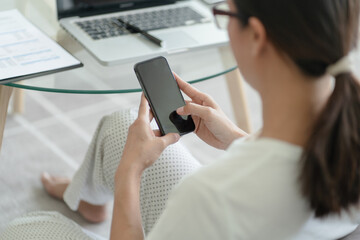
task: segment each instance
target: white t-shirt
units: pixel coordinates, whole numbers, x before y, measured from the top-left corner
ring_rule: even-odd
[[[236,140],[228,149],[221,160],[211,165],[203,167],[197,172],[183,180],[170,196],[167,206],[162,215],[146,239],[151,240],[188,240],[192,239],[201,240],[244,239],[277,239],[335,239],[346,235],[355,229],[358,225],[344,212],[341,217],[334,216],[319,220],[312,217],[312,212],[309,208],[306,200],[300,194],[298,179],[300,157],[302,153],[302,148],[288,143],[268,138],[261,138],[256,140]]]

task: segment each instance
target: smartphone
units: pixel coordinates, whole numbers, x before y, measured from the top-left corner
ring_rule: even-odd
[[[162,57],[158,57],[135,64],[134,70],[145,95],[149,103],[151,109],[160,131],[162,135],[169,133],[178,133],[182,135],[192,132],[195,128],[195,125],[191,116],[181,116],[176,113],[176,109],[185,105],[185,102],[177,83],[173,75],[166,58]]]

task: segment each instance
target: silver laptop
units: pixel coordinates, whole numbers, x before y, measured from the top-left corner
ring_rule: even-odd
[[[227,44],[228,41],[227,32],[218,29],[213,21],[212,14],[208,7],[196,0],[179,1],[171,0],[57,0],[57,4],[58,18],[62,27],[66,30],[77,40],[103,65],[114,65],[120,63],[139,60],[160,55],[164,55],[188,51],[213,46],[219,46]],[[164,42],[162,47],[158,46],[139,33],[132,33],[114,24],[119,18],[137,27],[160,39]]]

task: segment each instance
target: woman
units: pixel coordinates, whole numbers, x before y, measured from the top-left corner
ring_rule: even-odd
[[[45,175],[42,179],[45,187],[51,195],[64,199],[73,210],[78,210],[87,220],[98,221],[104,220],[104,204],[114,195],[114,206],[111,233],[111,239],[144,239],[166,239],[333,239],[345,236],[358,227],[351,214],[358,212],[357,206],[360,194],[360,85],[351,72],[349,55],[357,43],[360,4],[358,0],[228,0],[229,10],[215,8],[214,13],[228,18],[228,30],[232,49],[240,70],[246,79],[260,94],[263,105],[263,129],[255,136],[248,136],[229,121],[213,100],[177,77],[178,85],[193,101],[177,111],[181,115],[192,115],[196,125],[195,133],[203,140],[214,147],[227,150],[222,159],[213,165],[204,167],[182,180],[167,200],[170,191],[184,175],[191,173],[200,166],[186,150],[177,143],[179,135],[171,134],[161,137],[150,128],[152,116],[146,99],[142,97],[137,118],[131,126],[126,140],[126,129],[136,114],[129,112],[117,113],[102,120],[83,164],[71,182]],[[11,224],[5,236],[13,238],[22,226],[22,232],[37,228],[45,240],[53,232],[68,236],[85,238],[89,236],[73,223],[56,214],[41,213],[28,216]]]

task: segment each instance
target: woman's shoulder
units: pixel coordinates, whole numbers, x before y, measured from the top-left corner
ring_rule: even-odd
[[[246,138],[240,138],[234,141],[227,150],[225,156],[223,157],[240,156],[245,159],[249,157],[255,157],[258,159],[263,159],[274,158],[274,160],[295,160],[295,161],[299,159],[303,151],[302,147],[283,141],[272,138],[262,137],[256,137],[250,136]]]
[[[255,139],[241,139],[235,140],[225,152],[222,157],[212,164],[208,165],[200,170],[197,175],[199,178],[206,177],[204,178],[220,175],[221,179],[237,176],[246,179],[252,176],[265,175],[277,174],[281,173],[282,175],[293,171],[298,171],[300,157],[303,151],[301,147],[285,142],[269,138],[259,138]],[[257,179],[261,179],[258,176]]]
[[[302,153],[302,148],[288,143],[268,138],[260,138],[253,140],[236,140],[229,148],[221,158],[214,163],[206,166],[202,168],[192,176],[190,181],[203,185],[217,193],[221,193],[224,196],[233,192],[232,189],[237,189],[244,192],[276,194],[280,198],[284,195],[292,194],[296,198],[301,198],[298,192],[299,161]],[[239,197],[243,197],[241,193]]]

